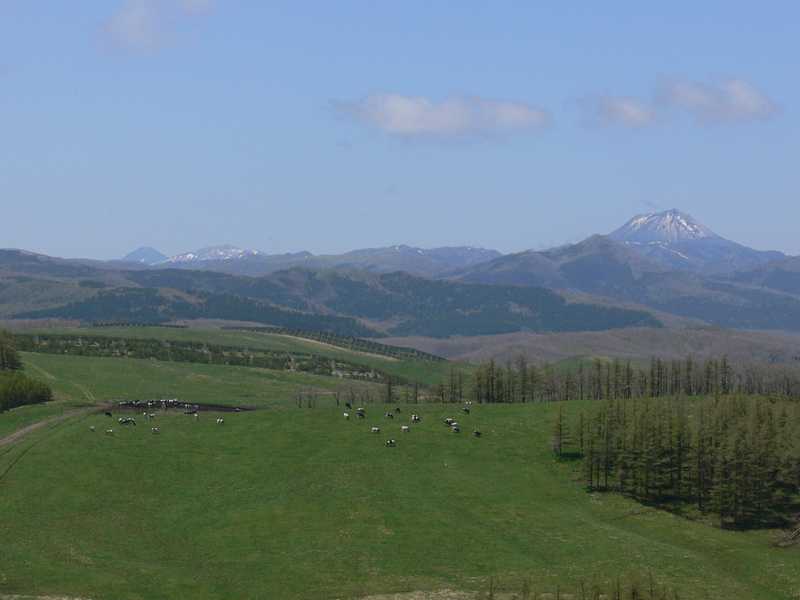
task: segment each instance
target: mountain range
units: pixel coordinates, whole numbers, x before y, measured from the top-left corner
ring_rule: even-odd
[[[377,273],[402,271],[421,276],[434,277],[457,269],[464,268],[501,256],[500,251],[470,247],[445,247],[426,249],[404,245],[356,250],[337,255],[315,255],[306,251],[282,254],[269,254],[256,250],[244,249],[228,244],[207,247],[169,257],[152,248],[144,247],[132,252],[120,260],[159,268],[176,268],[214,271],[253,276],[261,276],[281,270],[298,267],[310,269],[345,269],[364,270]]]
[[[518,331],[589,331],[632,326],[659,327],[665,324],[709,324],[731,328],[800,331],[800,260],[777,252],[756,250],[723,238],[680,210],[636,216],[608,235],[595,235],[577,243],[542,251],[526,251],[502,256],[498,251],[469,247],[417,248],[403,245],[357,250],[337,255],[314,255],[308,252],[276,255],[229,246],[215,246],[168,257],[152,248],[140,248],[118,261],[68,260],[12,250],[0,251],[0,316],[8,318],[59,318],[147,322],[197,318],[230,319],[297,328],[328,329],[351,335],[417,335],[440,336],[491,334]]]

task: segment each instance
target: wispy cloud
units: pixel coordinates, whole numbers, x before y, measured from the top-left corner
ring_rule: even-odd
[[[181,7],[186,12],[190,14],[195,13],[200,13],[208,11],[214,6],[214,0],[180,0]]]
[[[548,125],[551,119],[549,113],[543,109],[521,102],[473,97],[457,97],[438,101],[423,97],[387,93],[371,95],[356,101],[341,101],[333,103],[337,110],[363,123],[393,135],[411,137],[429,136],[434,137],[456,137],[473,135],[506,134],[536,131]]]
[[[107,21],[104,30],[107,37],[114,45],[128,50],[148,52],[156,50],[162,46],[174,27],[176,19],[194,15],[209,11],[213,6],[213,0],[126,0]]]
[[[775,115],[778,111],[777,105],[764,93],[752,84],[740,79],[729,79],[721,82],[709,84],[685,80],[674,80],[664,85],[659,95],[667,105],[687,111],[701,121],[746,121],[766,119]]]
[[[736,78],[714,83],[706,83],[680,79],[671,80],[655,89],[648,100],[622,96],[600,96],[590,97],[579,102],[586,121],[591,124],[632,128],[643,128],[666,120],[671,112],[677,111],[692,115],[698,123],[716,122],[721,123],[733,123],[767,119],[778,113],[778,107],[767,95],[752,84],[742,79]]]
[[[631,128],[641,128],[651,125],[657,121],[657,111],[647,102],[632,97],[621,97],[601,96],[584,100],[581,105],[586,114],[588,123],[606,126],[619,126]]]

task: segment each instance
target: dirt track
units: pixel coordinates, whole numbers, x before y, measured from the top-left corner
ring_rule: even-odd
[[[44,419],[22,428],[0,439],[0,448],[14,444],[31,433],[37,430],[52,424],[58,423],[73,417],[100,410],[100,407],[87,407],[89,408],[78,409]]]

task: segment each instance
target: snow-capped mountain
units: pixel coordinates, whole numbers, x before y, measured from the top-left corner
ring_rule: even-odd
[[[221,245],[202,248],[195,251],[173,256],[164,261],[169,264],[179,264],[205,262],[228,261],[258,257],[263,254],[258,250],[244,249],[230,245]]]
[[[242,275],[261,276],[281,270],[294,268],[321,269],[363,270],[380,273],[396,271],[403,271],[416,275],[431,277],[491,260],[501,255],[498,251],[474,247],[445,247],[426,249],[405,245],[399,245],[377,248],[361,249],[335,255],[313,255],[309,251],[281,254],[268,254],[255,250],[244,249],[229,245],[204,248],[171,257],[155,266],[197,270],[210,270]]]
[[[691,216],[676,209],[672,209],[664,212],[637,215],[620,228],[611,233],[609,237],[617,241],[641,244],[659,243],[670,244],[690,240],[719,239],[719,236]]]
[[[167,261],[168,257],[159,251],[151,247],[141,247],[129,253],[124,257],[121,260],[125,262],[137,263],[151,266]]]
[[[721,273],[750,269],[785,257],[781,252],[756,250],[726,239],[718,235],[688,214],[675,209],[662,212],[637,215],[620,228],[612,232],[608,237],[627,246],[637,252],[670,268],[684,270]]]

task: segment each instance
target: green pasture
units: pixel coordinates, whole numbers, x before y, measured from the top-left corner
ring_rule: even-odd
[[[485,590],[489,576],[511,586],[529,576],[539,591],[637,572],[677,588],[681,598],[763,600],[789,600],[800,592],[800,550],[771,547],[772,532],[729,532],[644,507],[615,495],[587,494],[575,478],[575,464],[554,461],[548,446],[555,405],[477,405],[467,417],[452,406],[418,405],[424,421],[405,435],[399,431],[413,407],[390,421],[380,405],[367,407],[368,419],[346,421],[337,408],[300,409],[256,396],[236,396],[253,391],[254,382],[240,383],[253,369],[196,369],[203,381],[194,385],[186,365],[145,366],[129,377],[100,367],[127,361],[95,358],[99,366],[75,374],[94,395],[117,394],[141,378],[142,389],[155,390],[157,383],[209,398],[225,389],[230,402],[259,403],[271,409],[224,415],[225,425],[215,425],[216,414],[204,414],[197,420],[175,412],[156,416],[161,432],[154,436],[145,423],[125,428],[101,414],[87,416],[35,434],[0,459],[0,553],[0,594],[30,594],[118,600],[209,599],[316,599],[357,598],[372,594],[430,589]],[[50,360],[37,365],[60,381],[79,359],[26,356],[25,361]],[[263,375],[275,398],[292,383]],[[440,421],[447,415],[457,416],[464,430],[453,434]],[[397,448],[383,446],[388,436],[397,439]],[[369,434],[370,425],[380,425],[381,434]],[[484,433],[480,439],[469,434],[476,427]]]

